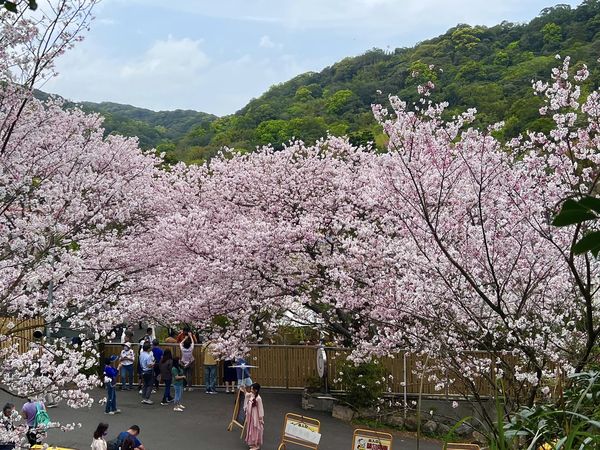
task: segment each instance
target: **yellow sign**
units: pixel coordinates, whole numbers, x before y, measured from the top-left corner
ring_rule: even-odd
[[[287,413],[285,417],[284,424],[282,432],[282,436],[278,450],[282,450],[286,449],[286,444],[293,444],[314,450],[318,450],[318,446],[321,437],[320,430],[320,422],[316,419],[311,418],[292,413]]]
[[[392,434],[364,429],[356,429],[353,435],[352,450],[392,450]]]

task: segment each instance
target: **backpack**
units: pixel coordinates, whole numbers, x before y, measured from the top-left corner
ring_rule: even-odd
[[[34,425],[36,428],[39,427],[47,427],[51,424],[51,420],[46,410],[42,408],[42,407],[38,401],[36,404],[36,413],[34,421]]]
[[[121,444],[118,438],[107,442],[107,450],[119,450],[120,448],[120,444]]]

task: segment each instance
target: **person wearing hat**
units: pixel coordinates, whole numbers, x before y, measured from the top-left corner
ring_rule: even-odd
[[[121,390],[133,390],[134,362],[134,352],[131,346],[131,342],[123,342],[123,348],[120,354],[119,362],[121,367]],[[129,385],[127,388],[127,384]]]
[[[120,365],[116,368],[113,367],[113,363],[119,358],[115,355],[112,355],[105,360],[104,377],[104,381],[107,391],[105,414],[115,415],[121,412],[116,406],[116,379],[121,367]]]

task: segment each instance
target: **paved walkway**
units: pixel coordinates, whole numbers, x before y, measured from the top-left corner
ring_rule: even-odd
[[[117,391],[117,405],[123,412],[117,416],[105,415],[103,406],[96,404],[90,409],[74,410],[63,405],[49,411],[52,420],[64,423],[81,423],[83,427],[70,432],[50,431],[48,443],[83,450],[89,449],[93,432],[98,423],[103,421],[109,424],[108,438],[114,438],[118,432],[125,430],[134,423],[141,427],[140,439],[147,450],[243,450],[248,448],[240,438],[240,428],[230,432],[226,431],[233,409],[234,395],[221,392],[217,395],[206,395],[201,388],[191,392],[184,392],[183,403],[188,407],[184,413],[174,412],[171,406],[160,406],[161,394],[153,394],[154,405],[142,405],[137,391]],[[308,415],[321,421],[322,438],[319,450],[350,450],[353,430],[351,425],[332,418],[328,413],[303,411],[300,407],[301,399],[299,392],[288,392],[272,391],[265,389],[262,395],[265,408],[265,430],[263,450],[276,450],[279,443],[285,412],[292,412]],[[393,450],[416,450],[416,440],[397,435],[394,439]],[[443,446],[436,441],[422,441],[419,450],[440,450]],[[11,399],[5,394],[0,396],[0,402],[12,401],[20,411],[23,402],[18,399]],[[94,392],[95,399],[102,398],[104,392],[99,389]]]

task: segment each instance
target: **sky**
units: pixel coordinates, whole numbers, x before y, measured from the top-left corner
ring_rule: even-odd
[[[271,86],[308,71],[319,71],[346,57],[359,55],[374,47],[392,51],[399,47],[410,47],[421,41],[438,36],[459,23],[493,26],[503,21],[528,22],[544,8],[561,2],[576,7],[582,0],[485,0],[102,0],[96,7],[90,31],[85,34],[85,40],[57,61],[58,76],[47,83],[42,89],[75,101],[111,101],[156,110],[192,109],[219,115],[231,114],[244,106],[250,99],[258,97]]]

